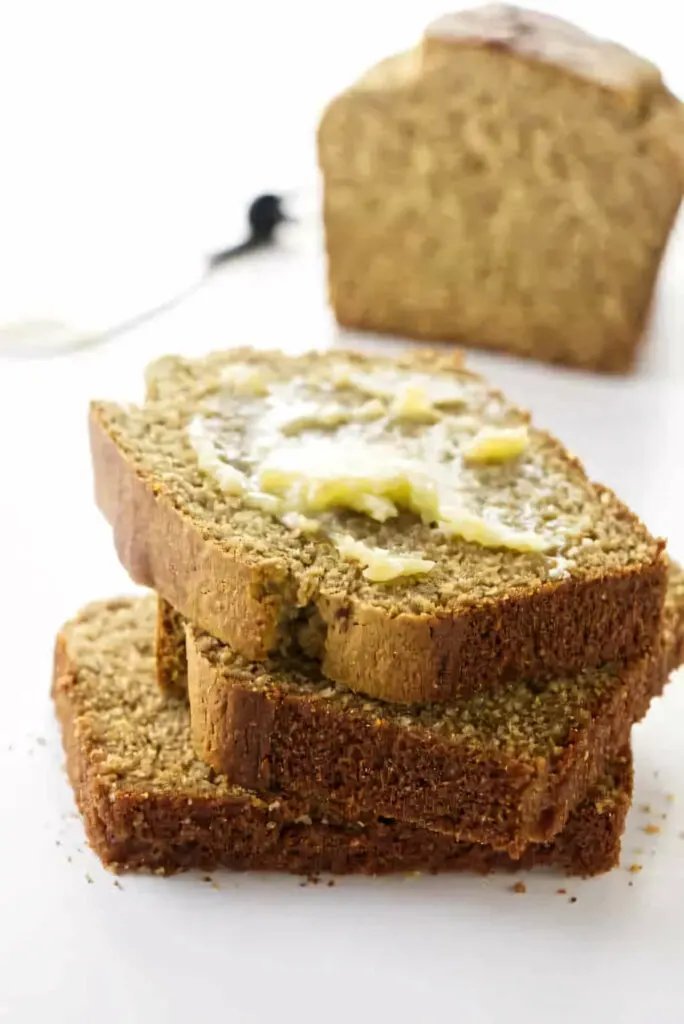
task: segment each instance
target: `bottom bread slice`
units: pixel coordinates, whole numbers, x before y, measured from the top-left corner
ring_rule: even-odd
[[[58,635],[55,652],[53,695],[62,730],[68,771],[92,848],[106,865],[119,870],[152,869],[163,873],[192,868],[283,871],[310,876],[319,872],[380,874],[391,872],[514,869],[553,865],[569,874],[588,876],[609,870],[618,862],[622,830],[631,799],[632,765],[630,749],[623,750],[553,842],[529,846],[519,861],[477,844],[459,843],[449,836],[379,817],[361,824],[326,817],[324,811],[290,798],[263,798],[231,784],[194,756],[187,702],[166,698],[156,686],[154,644],[156,601],[151,597],[95,603],[87,607]]]

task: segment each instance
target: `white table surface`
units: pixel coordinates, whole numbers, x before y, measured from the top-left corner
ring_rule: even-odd
[[[14,1022],[227,1021],[526,1021],[675,1021],[684,1017],[684,679],[676,680],[635,733],[636,793],[620,869],[597,881],[566,881],[545,872],[526,877],[527,894],[515,895],[509,877],[340,880],[334,887],[301,885],[292,878],[217,875],[215,887],[192,875],[171,879],[123,877],[120,889],[88,850],[61,767],[62,756],[48,696],[54,631],[86,600],[133,589],[113,553],[109,530],[93,507],[85,425],[89,397],[135,397],[144,363],[168,350],[199,354],[208,348],[246,342],[295,350],[346,342],[367,347],[390,343],[337,335],[326,307],[317,231],[303,228],[289,232],[278,250],[237,264],[176,312],[103,349],[49,362],[0,362],[0,537],[3,713],[0,717],[0,1019]],[[307,14],[302,4],[257,4],[237,16],[218,4],[192,4],[181,13],[151,4],[117,4],[106,17],[92,5],[64,3],[40,13],[42,30],[36,36],[34,4],[11,16],[0,65],[18,99],[3,118],[13,196],[2,190],[0,212],[11,229],[0,242],[1,266],[22,250],[13,271],[29,299],[30,244],[42,225],[48,250],[62,254],[64,267],[102,291],[85,313],[103,317],[118,278],[133,296],[147,245],[162,286],[191,255],[227,241],[251,192],[314,179],[310,134],[324,98],[382,52],[407,43],[440,5],[408,5],[408,13],[371,1]],[[538,422],[553,429],[684,558],[682,440],[684,436],[683,243],[674,240],[662,279],[651,342],[639,372],[630,380],[607,380],[478,355],[471,360],[533,410]],[[682,74],[668,4],[653,2],[638,16],[598,3],[575,4],[575,18],[642,48],[663,64],[675,86]],[[250,71],[246,40],[266,25],[270,73]],[[271,138],[244,145],[249,120],[270,114],[275,121]],[[57,155],[47,176],[39,171],[46,145]],[[126,273],[131,237],[142,240]],[[643,833],[649,821],[661,827],[658,835]],[[34,279],[47,280],[39,258]],[[104,254],[102,232],[114,241]]]

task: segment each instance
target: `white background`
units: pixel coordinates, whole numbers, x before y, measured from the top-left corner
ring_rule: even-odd
[[[512,894],[510,879],[341,880],[335,887],[299,885],[297,879],[216,876],[217,888],[198,877],[122,879],[120,890],[87,849],[61,769],[61,752],[48,698],[52,638],[61,621],[88,599],[132,589],[112,551],[110,533],[93,508],[84,422],[88,397],[135,395],[144,362],[168,350],[198,354],[211,347],[247,342],[296,350],[339,342],[325,305],[316,225],[289,231],[278,250],[234,266],[178,311],[104,348],[51,362],[0,362],[0,615],[2,638],[0,741],[0,1020],[55,1021],[326,1021],[675,1021],[684,1017],[684,746],[684,682],[680,679],[635,732],[638,793],[626,836],[623,868],[594,882],[568,882],[542,873],[528,878],[526,895]],[[203,253],[238,238],[245,201],[258,191],[316,183],[312,135],[323,103],[370,62],[413,41],[442,4],[379,2],[324,4],[285,3],[6,3],[0,9],[0,323],[13,316],[57,311],[77,323],[100,325],[190,278]],[[681,340],[683,246],[675,239],[663,274],[651,343],[638,374],[629,381],[595,379],[484,356],[472,359],[566,440],[598,477],[615,487],[684,559],[684,528],[681,523],[684,355]],[[541,4],[641,50],[661,64],[674,91],[684,94],[684,77],[675,3],[662,0],[632,9],[599,0],[593,3]],[[642,832],[649,821],[662,828],[656,836]]]

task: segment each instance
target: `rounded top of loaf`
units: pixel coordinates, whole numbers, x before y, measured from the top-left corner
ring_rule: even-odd
[[[551,15],[504,4],[489,4],[485,6],[443,16],[429,25],[424,34],[423,52],[428,58],[433,54],[444,51],[445,46],[499,48],[525,59],[556,66],[578,77],[615,90],[644,95],[663,85],[658,67],[619,44],[593,36],[574,24]]]

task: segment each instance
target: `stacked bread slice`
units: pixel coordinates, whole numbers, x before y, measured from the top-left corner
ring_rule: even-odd
[[[54,693],[72,780],[91,844],[104,862],[125,869],[236,868],[318,873],[512,869],[544,864],[586,876],[615,866],[632,788],[630,733],[684,656],[684,576],[633,514],[609,491],[592,482],[558,442],[451,355],[429,353],[375,360],[340,350],[297,357],[239,349],[195,361],[167,358],[150,367],[143,406],[92,405],[91,435],[97,502],[113,527],[118,556],[133,578],[157,594],[93,604],[63,628],[56,646]]]

